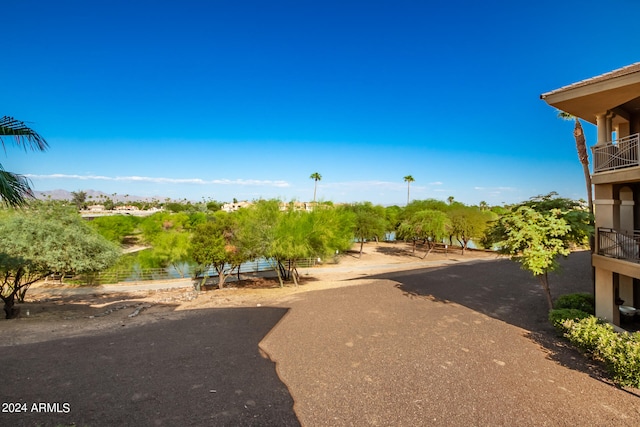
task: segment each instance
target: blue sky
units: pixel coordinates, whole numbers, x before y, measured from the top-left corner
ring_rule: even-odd
[[[21,0],[3,5],[4,60],[0,75],[4,81],[0,114],[23,120],[45,137],[51,146],[46,152],[23,152],[10,145],[0,158],[5,169],[30,176],[35,190],[100,190],[107,193],[223,201],[278,197],[287,200],[312,200],[314,183],[308,176],[319,171],[318,198],[338,202],[370,201],[386,205],[407,203],[405,175],[412,175],[411,199],[452,197],[464,203],[508,204],[553,191],[570,198],[585,198],[583,174],[576,155],[571,123],[557,119],[554,110],[539,99],[541,93],[639,61],[636,29],[640,6],[635,0],[518,2],[514,1],[240,1],[57,1]],[[595,127],[585,124],[588,145],[595,143]]]

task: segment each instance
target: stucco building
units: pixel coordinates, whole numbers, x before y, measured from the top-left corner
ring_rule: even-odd
[[[551,106],[597,126],[597,141],[592,149],[592,182],[594,186],[594,206],[596,231],[595,252],[592,257],[595,274],[596,315],[620,326],[621,315],[630,311],[627,307],[640,308],[640,176],[639,136],[640,132],[640,62],[542,94],[541,98]]]

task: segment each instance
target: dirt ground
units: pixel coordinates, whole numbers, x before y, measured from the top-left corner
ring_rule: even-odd
[[[495,253],[467,250],[463,256],[459,248],[451,249],[437,248],[423,259],[425,253],[420,246],[413,252],[411,245],[403,243],[370,242],[364,245],[362,257],[359,252],[360,244],[354,245],[352,251],[342,254],[335,263],[299,270],[301,281],[297,287],[290,283],[281,288],[275,274],[250,275],[242,274],[240,282],[232,278],[222,290],[212,287],[207,291],[196,292],[188,279],[172,281],[155,284],[151,282],[126,283],[110,286],[65,286],[53,283],[34,284],[30,289],[24,303],[20,304],[21,314],[19,318],[10,320],[0,319],[0,332],[3,336],[0,346],[39,342],[64,337],[79,336],[102,330],[112,330],[125,326],[141,325],[167,318],[180,318],[183,311],[194,309],[280,305],[305,292],[359,284],[370,275],[391,271],[415,269],[480,258],[496,259]]]

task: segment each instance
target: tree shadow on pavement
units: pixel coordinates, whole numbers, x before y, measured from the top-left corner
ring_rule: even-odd
[[[287,312],[285,308],[255,308],[211,309],[176,312],[162,320],[140,326],[131,326],[93,336],[84,336],[6,347],[0,354],[0,366],[4,366],[0,400],[4,402],[25,402],[27,413],[0,413],[1,425],[169,425],[277,425],[282,426],[299,425],[287,387],[279,380],[274,364],[259,351],[259,343]],[[32,405],[39,402],[51,404],[47,411],[32,411]]]
[[[409,298],[423,298],[443,304],[455,303],[526,330],[525,335],[545,349],[549,358],[564,366],[586,372],[599,379],[603,378],[600,365],[591,362],[570,346],[558,335],[548,320],[548,307],[540,283],[530,273],[520,269],[517,263],[504,258],[487,261],[474,261],[445,267],[388,273],[370,277],[376,279],[388,279],[398,282],[397,287]],[[578,292],[592,293],[593,289],[589,251],[574,252],[561,262],[561,272],[550,274],[551,293],[554,299],[563,294]]]

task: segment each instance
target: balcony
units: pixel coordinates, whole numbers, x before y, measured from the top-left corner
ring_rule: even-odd
[[[635,231],[631,234],[622,232],[614,229],[601,227],[597,229],[598,249],[598,255],[601,255],[613,258],[620,259],[640,264],[640,231]]]
[[[639,142],[640,138],[640,134],[635,134],[601,145],[596,145],[591,147],[593,155],[593,173],[616,170],[632,167],[640,166],[640,157],[639,152],[640,146]]]

